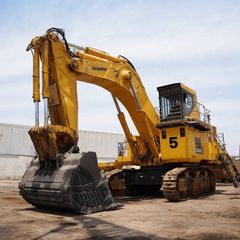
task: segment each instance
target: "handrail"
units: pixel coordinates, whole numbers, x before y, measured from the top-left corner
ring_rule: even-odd
[[[159,108],[155,107],[155,110],[159,113],[158,116],[160,116],[161,121],[181,120],[183,120],[189,116],[184,115],[184,110],[181,104],[181,102],[178,102],[178,105],[174,105],[174,106],[167,105],[165,109],[163,109],[161,113],[159,110]],[[205,122],[205,123],[210,124],[210,110],[209,110],[202,104],[198,102],[195,102],[196,105],[197,103],[198,109],[197,107],[198,111],[194,111],[190,112],[193,113],[195,112],[199,114],[199,120]]]

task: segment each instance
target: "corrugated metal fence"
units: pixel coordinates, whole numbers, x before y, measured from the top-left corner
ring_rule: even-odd
[[[33,145],[27,131],[32,127],[30,126],[16,125],[12,124],[8,124],[0,123],[0,156],[6,155],[15,156],[34,156],[35,151]],[[98,157],[99,161],[108,161],[116,159],[117,155],[117,143],[124,140],[124,135],[122,134],[101,132],[85,131],[79,131],[79,143],[78,143],[81,152],[94,151],[96,152]]]
[[[6,124],[0,123],[0,155],[23,156],[33,156],[34,154],[34,148],[31,142],[30,138],[28,134],[28,130],[30,129],[30,126],[15,125],[11,124]]]
[[[101,132],[83,131],[79,131],[79,139],[78,143],[81,152],[93,151],[97,153],[98,160],[101,161],[111,161],[116,159],[118,154],[117,151],[117,146],[118,142],[124,141],[124,135],[122,134],[109,133]]]

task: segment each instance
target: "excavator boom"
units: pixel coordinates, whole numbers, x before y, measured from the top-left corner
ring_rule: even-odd
[[[48,102],[48,108],[50,116],[51,125],[58,125],[73,129],[76,133],[78,129],[78,116],[76,82],[80,81],[100,86],[110,92],[112,95],[118,111],[118,116],[121,124],[128,139],[137,160],[145,158],[149,158],[149,151],[151,154],[151,161],[159,162],[160,159],[158,145],[158,130],[155,125],[159,122],[159,118],[146,93],[140,78],[131,63],[122,56],[116,57],[111,56],[105,52],[88,47],[80,50],[71,51],[62,30],[56,28],[48,30],[44,36],[34,38],[28,48],[34,50],[33,69],[34,69],[33,78],[33,98],[35,103],[40,101],[39,82],[39,74],[35,74],[39,71],[39,56],[41,56],[42,62],[42,94],[44,101]],[[131,134],[127,127],[124,116],[119,106],[118,100],[124,105],[133,121],[139,134],[139,142],[135,144]],[[136,148],[138,144],[145,144],[146,148],[141,148],[142,152],[138,152]],[[71,134],[72,140],[76,145],[77,139],[77,135]],[[44,148],[41,152],[48,152]],[[59,37],[63,37],[61,41]]]

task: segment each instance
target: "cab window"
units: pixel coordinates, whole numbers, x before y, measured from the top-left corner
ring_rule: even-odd
[[[194,107],[194,103],[192,94],[189,93],[184,91],[183,94],[183,114],[186,116],[190,115],[190,114],[192,111]]]

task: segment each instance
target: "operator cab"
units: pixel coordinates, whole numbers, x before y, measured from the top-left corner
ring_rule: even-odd
[[[176,84],[172,84],[156,88],[158,89],[159,95],[160,118],[161,122],[167,121],[182,120],[186,118],[194,118],[199,117],[194,114],[198,110],[196,104],[196,95],[194,91],[188,88],[184,85],[180,83],[174,83]]]
[[[195,126],[200,124],[201,125],[209,123],[210,119],[209,111],[202,105],[197,102],[196,92],[181,83],[175,83],[173,84],[167,85],[159,87],[157,89],[159,93],[159,109],[160,123],[156,126],[159,128],[166,127],[164,126],[170,125],[170,126],[188,123],[194,123]]]

